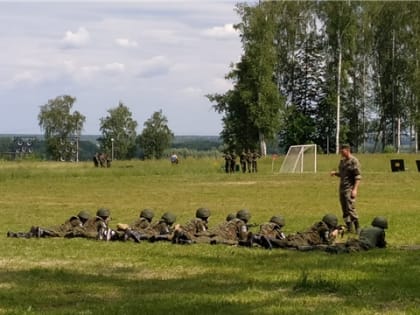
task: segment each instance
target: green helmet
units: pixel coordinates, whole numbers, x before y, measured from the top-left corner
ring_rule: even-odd
[[[142,218],[145,218],[149,220],[150,222],[153,219],[154,215],[154,214],[153,210],[149,209],[143,209],[140,214],[141,219]]]
[[[248,212],[250,211],[246,209],[242,209],[238,211],[236,215],[237,218],[246,222],[248,222],[250,220],[251,216],[250,212]]]
[[[228,214],[228,216],[226,217],[226,221],[228,222],[236,218],[236,215],[233,213],[232,213]]]
[[[377,216],[379,217],[375,217],[372,222],[371,225],[377,227],[384,229],[387,229],[388,227],[388,223],[386,218],[385,217]]]
[[[279,216],[273,216],[270,220],[271,223],[274,223],[280,226],[281,227],[285,226],[285,220],[283,216],[277,215]]]
[[[169,225],[172,225],[176,220],[176,216],[173,214],[169,212],[167,212],[163,214],[161,219],[166,223]]]
[[[209,217],[210,217],[210,210],[207,208],[198,208],[196,211],[196,216],[197,218],[206,219]]]
[[[338,225],[338,221],[337,217],[333,214],[326,214],[322,219],[322,221],[331,227],[336,227]]]
[[[88,220],[90,217],[90,215],[87,210],[83,210],[79,212],[77,216],[81,219],[86,220]]]
[[[104,208],[99,208],[96,214],[96,215],[100,217],[108,217],[110,216],[110,212],[109,210]]]

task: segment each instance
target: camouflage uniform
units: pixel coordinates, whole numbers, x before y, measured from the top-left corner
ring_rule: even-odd
[[[230,172],[231,159],[232,159],[231,155],[227,152],[224,156],[225,162],[225,172],[228,173]]]
[[[285,223],[285,219],[281,216],[273,216],[268,223],[261,224],[259,232],[257,234],[249,233],[247,242],[241,242],[240,245],[252,247],[255,243],[267,249],[272,249],[273,247],[271,240],[280,240],[285,239],[285,235],[281,230]]]
[[[307,250],[314,249],[318,247],[326,246],[334,243],[335,240],[334,231],[337,230],[337,219],[334,215],[335,221],[331,224],[327,223],[325,218],[331,215],[325,215],[323,220],[317,223],[310,227],[307,231],[303,232],[299,232],[295,234],[289,235],[284,239],[279,240],[275,239],[271,240],[270,241],[273,247],[284,248],[295,248],[301,250]]]
[[[257,159],[261,156],[257,153],[256,149],[252,154],[252,163],[251,161],[252,167],[252,172],[256,172],[258,171],[257,166]]]
[[[210,236],[208,229],[208,222],[200,218],[195,218],[183,225],[175,228],[174,235],[172,241],[173,243],[182,244],[187,244],[200,241],[200,237],[206,237]]]
[[[30,232],[18,232],[16,233],[12,232],[8,232],[7,235],[9,237],[29,238],[34,237],[64,237],[75,229],[80,228],[84,225],[84,223],[88,220],[90,216],[88,212],[83,210],[76,216],[71,217],[63,224],[46,228],[35,226],[31,227]]]
[[[231,154],[230,169],[231,174],[236,172],[236,155],[233,151]]]
[[[247,223],[251,217],[251,215],[249,211],[245,209],[240,209],[236,214],[236,218],[232,219],[229,221],[225,222],[214,228],[209,231],[208,236],[196,238],[196,242],[203,243],[218,244],[237,245],[241,242],[245,242],[248,240],[249,234]]]
[[[343,218],[349,230],[351,230],[351,224],[354,223],[357,232],[359,228],[359,222],[358,224],[359,217],[355,207],[356,203],[356,199],[351,196],[353,187],[354,187],[356,181],[361,180],[361,167],[359,162],[357,158],[350,154],[349,158],[343,158],[341,159],[338,167],[338,171],[336,175],[340,178],[339,191],[339,197],[343,215]],[[342,148],[349,148],[345,144]]]
[[[126,241],[130,239],[134,240],[136,242],[140,242],[142,234],[144,234],[146,229],[151,226],[151,222],[154,216],[153,210],[149,209],[143,209],[140,213],[139,218],[134,222],[130,225],[124,224],[120,224],[122,223],[117,224],[117,232],[119,240]]]
[[[164,240],[165,241],[171,241],[173,234],[173,229],[172,225],[176,220],[176,216],[171,213],[167,212],[163,214],[160,220],[154,224],[151,225],[147,228],[140,232],[140,240],[148,240],[152,242]]]
[[[245,152],[246,151],[242,151],[240,155],[240,165],[243,173],[245,173],[247,168],[247,156]]]
[[[387,244],[385,240],[385,229],[388,227],[386,218],[380,217],[376,217],[373,221],[371,227],[363,228],[360,232],[358,239],[353,238],[349,239],[346,243],[338,243],[333,246],[329,246],[325,251],[332,253],[344,253],[355,252],[365,250],[369,250],[375,248],[385,248]]]
[[[252,154],[251,150],[248,149],[247,156],[246,154],[246,159],[248,171],[250,173],[252,170]]]
[[[65,236],[71,238],[75,237],[79,237],[92,239],[105,240],[107,241],[116,239],[116,232],[109,228],[110,213],[111,212],[107,209],[102,208],[97,211],[96,216],[88,219],[82,227],[77,227]]]

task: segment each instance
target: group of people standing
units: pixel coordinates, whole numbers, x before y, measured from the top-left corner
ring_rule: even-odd
[[[241,171],[244,173],[248,172],[253,173],[258,171],[257,165],[257,161],[260,155],[257,150],[251,151],[249,148],[247,151],[243,150],[242,151],[239,156],[239,163],[238,167],[236,162],[237,156],[234,151],[226,151],[223,156],[225,161],[225,166],[224,168],[226,173],[233,173],[237,171]]]

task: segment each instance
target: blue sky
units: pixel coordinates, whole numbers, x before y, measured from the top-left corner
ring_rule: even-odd
[[[176,1],[151,0],[147,1],[130,1],[122,3],[107,1],[74,1],[70,2],[52,1],[41,2],[27,1],[0,2],[0,36],[2,43],[0,51],[0,133],[37,134],[41,133],[37,117],[41,106],[58,96],[67,94],[77,98],[73,108],[87,117],[83,134],[99,134],[99,118],[107,116],[107,110],[116,107],[120,101],[130,108],[134,118],[138,123],[138,134],[143,128],[143,123],[156,111],[161,110],[168,119],[168,125],[176,135],[218,135],[221,130],[221,116],[212,109],[212,105],[204,96],[209,93],[224,93],[232,84],[224,79],[231,63],[239,61],[242,50],[239,37],[232,26],[240,20],[234,9],[237,1],[206,0]]]

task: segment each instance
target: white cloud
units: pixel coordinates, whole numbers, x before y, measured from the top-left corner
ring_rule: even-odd
[[[104,70],[108,73],[114,74],[118,74],[124,72],[125,70],[125,65],[121,63],[114,62],[114,63],[107,64],[104,66]]]
[[[115,41],[115,42],[118,46],[125,47],[137,47],[138,45],[138,43],[136,41],[125,38],[117,38]]]
[[[151,77],[163,75],[168,73],[171,67],[171,62],[164,56],[156,56],[144,62],[140,65],[140,69],[138,73],[138,76],[143,77]]]
[[[90,38],[90,35],[88,31],[83,27],[79,27],[78,31],[76,32],[68,31],[66,32],[64,37],[62,40],[64,47],[69,48],[77,48],[85,45],[89,42]]]
[[[182,90],[182,93],[187,96],[194,96],[192,97],[199,96],[203,96],[204,93],[202,89],[200,88],[189,86]]]
[[[226,24],[222,27],[218,26],[208,29],[204,30],[203,33],[205,36],[218,39],[229,39],[233,37],[237,37],[238,36],[238,32],[234,29],[233,24]]]

